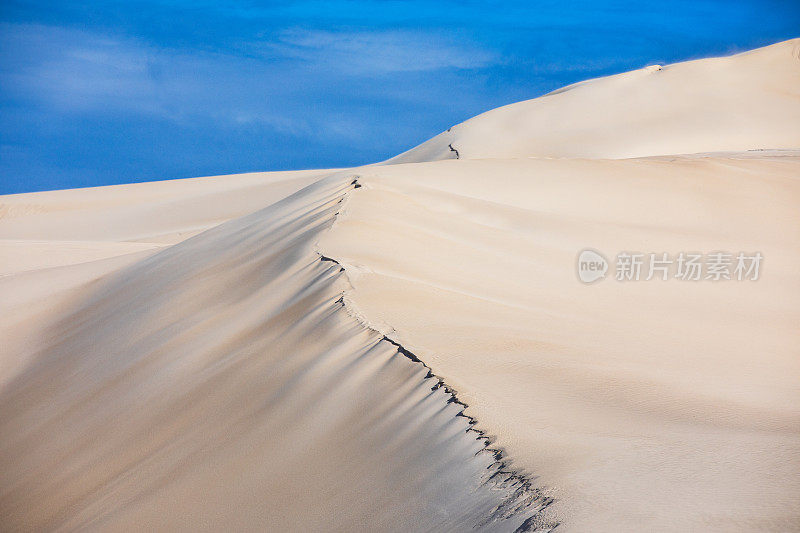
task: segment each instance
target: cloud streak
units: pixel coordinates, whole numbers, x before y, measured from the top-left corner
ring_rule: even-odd
[[[328,31],[297,29],[290,29],[280,32],[278,43],[267,44],[266,49],[279,56],[298,58],[311,64],[358,75],[372,75],[380,73],[409,72],[426,72],[444,69],[476,69],[486,67],[497,61],[497,56],[490,51],[478,48],[473,43],[461,43],[435,32],[412,31],[408,30],[366,31]]]
[[[297,105],[299,97],[306,94],[310,103],[323,94],[334,95],[346,84],[365,83],[376,76],[450,69],[476,69],[488,66],[494,57],[491,53],[460,45],[439,35],[417,31],[355,32],[312,31],[293,29],[280,31],[275,39],[248,43],[229,53],[200,51],[190,54],[184,50],[157,46],[132,38],[50,26],[3,24],[1,44],[7,55],[17,58],[16,64],[4,61],[3,88],[5,95],[49,108],[53,112],[73,114],[99,112],[151,115],[178,122],[201,116],[232,124],[266,123],[284,134],[313,135],[315,129]],[[333,126],[347,120],[338,115],[334,121],[326,120],[327,106],[319,110],[319,126],[343,135],[355,130]],[[390,99],[393,92],[385,91],[383,97]]]

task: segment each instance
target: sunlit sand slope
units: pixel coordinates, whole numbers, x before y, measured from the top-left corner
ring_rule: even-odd
[[[171,244],[228,220],[248,214],[293,193],[333,171],[314,170],[304,171],[256,173],[175,180],[0,196],[0,245],[6,240],[97,243],[108,242],[129,242]]]
[[[448,393],[421,363],[413,362],[379,334],[359,323],[345,308],[340,296],[348,286],[340,265],[321,259],[314,246],[322,233],[328,231],[352,186],[350,178],[333,178],[321,182],[269,208],[222,225],[109,274],[87,287],[54,325],[41,332],[40,350],[0,392],[0,515],[5,530],[91,529],[105,531],[154,530],[389,531],[468,530],[480,526],[488,530],[514,531],[549,501],[521,479],[500,471],[501,466]]]
[[[456,158],[468,159],[532,157],[565,157],[620,158],[666,154],[746,150],[768,148],[800,148],[800,38],[729,57],[704,59],[664,66],[654,66],[613,76],[578,83],[541,97],[492,110],[459,124],[427,142],[389,161],[400,163]]]
[[[800,527],[800,218],[800,41],[794,40],[739,55],[650,68],[579,84],[478,116],[385,164],[336,172],[263,173],[0,197],[0,495],[1,530],[500,531],[791,531]],[[613,269],[605,280],[586,286],[575,275],[577,254],[588,247],[613,261],[617,253],[760,252],[764,257],[758,281],[615,281]]]
[[[367,322],[417,353],[462,396],[482,428],[497,436],[497,445],[508,452],[513,468],[539,476],[536,481],[555,490],[556,503],[547,510],[564,531],[790,531],[800,524],[800,223],[800,156],[727,157],[676,157],[634,160],[520,160],[448,161],[360,169],[360,187],[320,246],[323,253],[342,261],[354,287],[347,299]],[[588,286],[578,280],[575,266],[579,251],[593,247],[612,260],[619,251],[669,253],[673,260],[680,251],[762,252],[764,260],[758,281],[707,281],[651,280],[617,282],[613,268],[604,280]]]

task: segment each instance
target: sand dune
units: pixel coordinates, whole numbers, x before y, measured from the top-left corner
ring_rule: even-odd
[[[591,81],[481,115],[384,164],[345,170],[263,173],[0,197],[0,385],[0,521],[6,530],[501,531],[775,531],[800,529],[800,224],[800,62],[798,39],[736,56],[653,68]],[[587,246],[602,252],[759,251],[765,256],[762,277],[756,282],[578,282],[575,271],[576,254]]]
[[[800,521],[800,402],[800,276],[796,273],[800,258],[800,154],[780,157],[605,160],[513,160],[453,161],[363,169],[358,180],[363,186],[346,206],[335,229],[322,237],[321,251],[342,261],[354,286],[347,300],[368,323],[421,355],[462,396],[481,426],[490,429],[519,471],[537,475],[542,486],[554,488],[557,502],[548,511],[565,531],[788,531]],[[765,276],[756,282],[604,281],[590,287],[577,282],[574,263],[577,253],[588,246],[612,256],[619,251],[759,250],[765,255]]]
[[[56,191],[30,193],[3,196],[0,205],[0,239],[67,241],[90,241],[174,243],[231,219],[243,216],[281,199],[332,172],[324,170],[287,172],[256,173]]]
[[[85,285],[128,264],[141,260],[169,244],[179,242],[225,221],[242,216],[283,198],[331,172],[326,170],[290,172],[260,173],[11,195],[0,197],[0,303],[0,310],[5,318],[0,323],[0,384],[10,380],[39,349],[41,332],[80,296]]]
[[[398,354],[397,348],[347,314],[339,300],[344,276],[338,264],[320,260],[313,243],[329,226],[351,182],[325,180],[270,208],[220,226],[111,274],[84,292],[69,313],[48,330],[43,349],[0,394],[0,468],[4,473],[0,513],[9,529],[62,529],[129,530],[132,524],[141,529],[354,530],[464,529],[480,523],[487,529],[513,530],[547,501],[518,479],[508,479],[477,433],[469,431],[468,419],[456,416],[461,410],[424,367]]]
[[[464,159],[542,157],[626,158],[668,154],[765,149],[798,148],[800,141],[800,38],[729,57],[713,58],[663,66],[656,65],[623,74],[583,82],[563,88],[543,97],[494,109],[455,126],[427,142],[392,159],[390,164],[460,158]]]

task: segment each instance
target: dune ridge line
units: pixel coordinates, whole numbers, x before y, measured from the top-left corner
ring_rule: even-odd
[[[475,454],[488,453],[495,460],[488,468],[495,470],[485,482],[495,482],[503,488],[515,487],[513,494],[497,507],[484,523],[478,524],[478,528],[496,519],[505,519],[519,512],[529,512],[528,508],[534,506],[534,514],[526,519],[515,531],[515,533],[552,531],[560,524],[546,518],[542,514],[555,500],[546,494],[546,488],[534,486],[533,478],[509,468],[505,451],[500,448],[490,446],[495,442],[495,438],[485,430],[477,428],[477,419],[465,413],[468,404],[459,399],[457,391],[446,383],[443,378],[435,374],[432,368],[416,354],[370,324],[365,319],[353,306],[352,301],[346,298],[348,290],[352,290],[352,284],[349,289],[345,289],[336,301],[349,316],[354,319],[363,327],[381,336],[379,342],[386,342],[395,347],[396,353],[425,368],[426,372],[424,379],[435,381],[431,388],[432,392],[441,389],[448,395],[447,404],[457,404],[462,409],[454,416],[466,418],[468,424],[467,433],[472,432],[477,434],[476,440],[481,441],[484,446]],[[355,190],[362,187],[358,180],[360,176],[352,175],[350,186],[338,202],[343,205]],[[346,267],[337,259],[325,255],[317,249],[321,262],[329,262],[339,267],[339,272],[349,279]],[[332,229],[340,213],[338,209],[334,215],[334,222],[328,230]]]

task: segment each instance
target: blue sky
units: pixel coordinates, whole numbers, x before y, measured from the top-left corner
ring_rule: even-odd
[[[252,171],[350,166],[382,160],[412,147],[452,125],[491,108],[534,97],[572,82],[654,64],[736,52],[800,36],[800,3],[795,0],[589,1],[391,1],[209,2],[163,1],[21,2],[0,0],[0,194]]]

